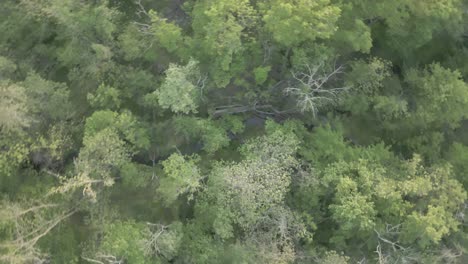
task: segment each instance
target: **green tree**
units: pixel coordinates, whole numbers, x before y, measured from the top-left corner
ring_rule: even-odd
[[[313,41],[317,39],[326,39],[331,37],[337,29],[336,23],[340,16],[340,8],[331,4],[329,0],[312,1],[308,0],[298,0],[278,1],[275,0],[271,1],[260,1],[266,29],[272,34],[275,41],[287,47],[295,46],[307,41]]]
[[[20,131],[24,128],[28,127],[32,120],[31,119],[27,102],[26,92],[24,88],[18,85],[14,84],[5,83],[1,82],[0,85],[0,127],[4,133],[11,131]]]
[[[119,137],[116,131],[110,128],[98,131],[95,135],[85,138],[84,146],[80,151],[79,157],[75,160],[75,169],[73,177],[61,177],[62,181],[60,185],[51,190],[51,193],[64,193],[73,192],[78,189],[82,191],[84,197],[88,198],[93,202],[97,201],[98,190],[107,187],[112,186],[117,178],[116,171],[129,161],[130,156],[125,144]]]
[[[256,25],[257,17],[257,13],[251,5],[249,1],[245,0],[235,2],[223,0],[224,1],[218,1],[205,0],[196,2],[191,13],[193,18],[192,27],[194,31],[193,42],[191,46],[198,55],[199,60],[205,63],[209,66],[210,77],[218,87],[224,87],[228,85],[233,75],[243,64],[237,60],[243,60],[242,55],[245,49],[243,45],[243,40],[248,37],[247,31]]]
[[[83,259],[90,262],[99,262],[108,263],[126,261],[138,264],[151,263],[149,259],[145,255],[143,249],[143,243],[146,232],[146,228],[143,224],[130,221],[117,221],[119,222],[110,223],[104,231],[104,236],[94,256],[82,256]]]
[[[165,73],[166,77],[162,85],[151,95],[157,98],[158,105],[159,105],[164,109],[169,109],[175,113],[180,113],[189,114],[190,112],[197,113],[197,109],[203,93],[204,85],[204,80],[197,66],[198,62],[191,60],[184,66],[180,66],[173,64],[171,64]]]
[[[187,195],[189,200],[192,200],[194,195],[201,187],[200,181],[202,177],[200,170],[197,165],[197,157],[185,157],[179,154],[172,154],[171,156],[162,162],[164,177],[161,177],[159,184],[158,191],[161,195],[165,204],[169,206],[174,203],[179,196],[183,195]]]

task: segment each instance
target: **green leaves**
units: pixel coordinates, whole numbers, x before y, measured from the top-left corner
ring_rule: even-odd
[[[149,33],[152,34],[155,41],[159,42],[159,44],[170,52],[180,51],[184,44],[184,40],[182,35],[181,28],[174,24],[166,21],[167,19],[162,18],[154,11],[150,9],[149,15],[151,22],[151,27]]]
[[[197,165],[198,159],[197,157],[185,157],[179,154],[172,154],[171,156],[162,162],[164,175],[160,180],[157,192],[162,196],[164,203],[168,206],[172,205],[180,195],[187,195],[188,200],[192,200],[195,194],[201,187],[200,181],[202,177],[200,170]]]
[[[450,170],[446,167],[423,168],[420,160],[417,156],[412,160],[407,161],[400,165],[403,171],[399,170],[394,176],[392,167],[386,169],[383,164],[372,164],[364,160],[348,162],[337,162],[327,167],[323,172],[320,181],[324,189],[322,199],[333,198],[328,206],[333,220],[339,225],[331,240],[341,246],[345,246],[346,240],[355,239],[361,235],[363,240],[372,235],[374,228],[378,228],[381,223],[397,225],[402,225],[402,231],[400,237],[404,243],[410,244],[417,241],[422,248],[438,243],[445,236],[456,230],[459,223],[455,215],[466,198],[466,193],[461,187],[450,175]],[[356,229],[361,231],[356,233]]]
[[[121,167],[129,161],[129,152],[124,143],[119,137],[115,130],[107,128],[91,136],[84,139],[84,146],[80,151],[78,158],[75,162],[75,175],[70,178],[61,178],[61,184],[55,188],[51,190],[51,193],[67,193],[75,191],[77,189],[81,189],[84,196],[93,202],[97,201],[98,189],[111,186],[115,183],[116,173]]]
[[[26,90],[28,98],[28,105],[31,109],[31,112],[37,117],[38,121],[49,121],[47,120],[61,121],[69,119],[73,113],[73,106],[69,101],[70,93],[66,84],[46,80],[37,75],[38,74],[30,73],[22,84]]]
[[[29,108],[27,102],[26,92],[24,88],[18,85],[6,83],[7,82],[0,82],[0,127],[4,132],[11,131],[20,131],[31,123],[31,118],[29,114]]]
[[[317,1],[307,0],[290,0],[284,1],[275,0],[271,1],[265,1],[261,3],[263,15],[263,20],[268,31],[272,33],[274,40],[287,47],[295,46],[307,41],[313,41],[318,38],[323,39],[330,38],[337,29],[336,23],[340,15],[340,8],[336,6],[331,5],[329,0],[321,0]]]
[[[105,85],[106,84],[101,84],[98,88],[94,94],[88,93],[87,98],[93,108],[94,108],[101,109],[99,108],[114,110],[119,108],[121,103],[120,95],[120,91],[112,87]]]
[[[419,246],[424,247],[434,243],[435,244],[439,243],[443,236],[449,234],[451,229],[456,229],[457,223],[449,216],[447,216],[447,212],[441,207],[437,207],[429,206],[426,214],[419,214],[414,212],[410,215],[405,223],[405,227],[403,231],[402,240],[408,243],[417,242]]]
[[[91,137],[86,138],[84,141],[84,147],[81,149],[77,164],[78,171],[84,171],[81,173],[92,174],[99,178],[106,178],[111,176],[111,171],[112,167],[118,168],[124,164],[128,159],[129,155],[125,147],[125,143],[121,140],[115,130],[108,128],[100,131]]]
[[[466,4],[461,0],[198,0],[75,1],[71,0],[2,0],[0,4],[0,195],[4,205],[0,209],[0,262],[118,263],[351,263],[362,262],[397,263],[456,262],[467,242],[462,223],[466,214],[468,155],[466,132],[468,102],[467,67],[464,25]],[[40,204],[42,194],[54,207]],[[21,217],[11,217],[11,212],[21,213]]]
[[[106,260],[127,261],[130,263],[140,264],[151,263],[145,256],[143,249],[143,243],[145,236],[146,230],[144,225],[140,223],[136,223],[132,221],[125,222],[119,221],[114,223],[110,223],[106,228],[102,243],[96,256],[86,258],[91,259]]]
[[[439,127],[443,125],[447,125],[453,128],[458,126],[460,121],[468,116],[466,109],[468,105],[468,87],[466,83],[461,80],[461,76],[459,72],[446,69],[437,64],[432,64],[422,70],[417,70],[413,69],[408,72],[405,79],[411,88],[411,95],[416,104],[415,109],[411,116],[412,121],[425,127],[432,125]]]
[[[192,25],[194,32],[194,36],[192,46],[195,54],[199,55],[199,60],[204,62],[209,68],[210,77],[218,87],[224,87],[228,85],[233,76],[233,73],[239,65],[236,60],[245,50],[243,43],[248,34],[248,30],[256,25],[257,15],[249,1],[243,0],[235,2],[223,0],[219,1],[204,0],[196,2],[192,12],[193,20]]]
[[[468,179],[466,176],[466,171],[468,171],[468,148],[467,146],[457,142],[455,142],[450,148],[446,155],[448,160],[453,166],[453,171],[458,181],[462,183],[466,190],[468,187]]]
[[[213,169],[209,178],[207,197],[212,197],[218,211],[213,224],[218,235],[226,240],[233,235],[232,224],[236,223],[245,230],[252,226],[264,214],[274,207],[282,206],[291,181],[292,167],[296,165],[294,155],[297,148],[298,140],[291,134],[278,130],[269,135],[248,142],[239,149],[245,158],[239,163],[218,163]]]
[[[192,112],[197,114],[197,108],[203,92],[204,85],[202,77],[198,68],[198,62],[191,60],[184,66],[180,66],[173,64],[171,64],[165,73],[166,77],[162,85],[153,93],[157,98],[158,104],[164,109],[169,109],[175,113],[181,113],[188,114]]]
[[[335,235],[332,239],[342,238],[347,239],[357,235],[354,230],[360,230],[359,234],[364,236],[372,231],[376,224],[376,219],[377,211],[373,202],[376,199],[372,197],[372,190],[375,182],[382,178],[383,170],[380,168],[374,168],[368,165],[366,161],[362,160],[349,163],[338,162],[329,166],[324,172],[321,182],[328,190],[332,192],[334,197],[333,201],[329,206],[332,215],[332,219],[339,225]]]
[[[263,67],[258,67],[254,69],[254,75],[256,83],[256,84],[260,85],[264,83],[267,80],[269,71],[271,70],[271,66],[267,66]]]
[[[6,79],[8,78],[16,71],[17,67],[14,63],[7,58],[2,56],[0,56],[0,79]]]
[[[130,112],[126,111],[120,114],[107,110],[93,112],[95,113],[87,118],[85,128],[85,138],[90,137],[102,130],[109,128],[112,129],[119,134],[123,138],[133,145],[135,150],[146,149],[150,145],[148,132],[145,126],[133,115]]]
[[[174,120],[175,131],[186,138],[186,140],[200,140],[203,145],[203,150],[210,154],[213,154],[220,149],[229,145],[230,140],[227,133],[228,129],[232,129],[233,132],[241,132],[242,126],[233,119],[231,125],[228,119],[223,122],[219,123],[209,119],[204,119],[192,117],[176,117]]]

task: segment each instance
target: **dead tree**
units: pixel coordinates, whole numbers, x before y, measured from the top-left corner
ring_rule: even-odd
[[[161,224],[147,223],[149,230],[150,230],[148,238],[144,241],[144,251],[146,255],[150,256],[155,255],[159,255],[161,254],[160,243],[161,236],[167,232],[169,227],[170,226],[163,225]]]
[[[47,255],[40,251],[37,246],[38,241],[49,233],[58,225],[76,212],[76,209],[63,209],[59,204],[51,203],[33,203],[33,205],[5,202],[0,209],[0,218],[3,224],[13,227],[10,239],[0,244],[0,248],[3,254],[0,258],[0,262],[5,263],[46,263]]]
[[[334,65],[332,70],[328,71],[322,62],[316,65],[312,65],[306,64],[303,71],[293,72],[292,73],[293,80],[290,82],[290,86],[286,87],[284,91],[286,95],[291,95],[297,98],[297,106],[301,112],[312,112],[313,116],[316,116],[319,109],[325,106],[336,103],[342,93],[348,90],[351,87],[336,87],[332,85],[332,80],[336,79],[338,75],[343,73],[343,67]]]
[[[381,230],[373,229],[377,237],[377,246],[375,252],[377,255],[377,260],[379,264],[396,263],[411,263],[417,259],[412,249],[407,247],[403,247],[398,241],[398,237],[400,233],[401,224],[396,225],[386,224],[385,230]]]

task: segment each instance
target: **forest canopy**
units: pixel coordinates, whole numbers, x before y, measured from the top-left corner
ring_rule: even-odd
[[[137,264],[154,263],[199,264],[378,263],[468,263],[468,225],[465,217],[468,205],[468,0],[1,0],[0,5],[0,264],[58,263]]]

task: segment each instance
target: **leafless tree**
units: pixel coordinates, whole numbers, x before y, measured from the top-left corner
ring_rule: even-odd
[[[0,209],[0,217],[2,221],[13,226],[13,231],[12,238],[0,244],[3,254],[0,258],[0,262],[5,263],[46,263],[47,255],[42,253],[36,246],[39,240],[48,234],[59,224],[77,211],[76,209],[63,209],[59,204],[51,203],[33,203],[29,206],[30,203],[21,204],[17,203],[5,202]]]
[[[144,241],[144,250],[145,254],[150,256],[153,255],[158,255],[162,252],[159,245],[159,241],[162,235],[168,230],[168,226],[160,224],[148,223],[147,224],[148,226],[151,231],[147,240]]]
[[[400,244],[398,240],[398,236],[400,233],[401,224],[396,225],[386,224],[385,230],[381,230],[373,229],[377,236],[377,246],[375,252],[377,255],[377,260],[379,264],[396,263],[418,263],[419,257],[418,252],[410,247],[404,247]]]
[[[466,249],[462,246],[459,245],[455,245],[455,248],[449,248],[445,247],[441,249],[439,255],[438,260],[439,258],[440,263],[458,263],[459,258],[466,254],[467,249]]]
[[[306,112],[310,111],[315,117],[319,109],[327,105],[335,103],[343,92],[348,90],[351,87],[334,87],[331,83],[338,75],[343,73],[343,66],[337,66],[334,63],[333,70],[327,71],[324,63],[319,63],[315,65],[311,65],[307,64],[302,67],[306,70],[293,72],[292,73],[293,80],[290,82],[290,86],[286,87],[284,91],[286,95],[291,95],[296,97],[298,106],[301,112]]]

